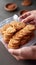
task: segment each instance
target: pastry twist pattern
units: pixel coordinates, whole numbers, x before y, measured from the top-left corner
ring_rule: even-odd
[[[34,33],[35,27],[35,26],[31,24],[26,25],[24,22],[20,22],[12,21],[14,22],[10,22],[9,24],[4,25],[1,29],[1,31],[4,41],[8,43],[8,48],[14,48],[14,49],[18,48],[26,43],[30,40],[30,37],[31,39]]]

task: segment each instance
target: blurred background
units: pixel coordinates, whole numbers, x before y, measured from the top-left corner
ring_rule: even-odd
[[[0,21],[4,20],[6,18],[10,17],[15,14],[19,14],[19,11],[24,9],[25,10],[35,10],[36,8],[36,0],[31,0],[32,2],[33,3],[29,6],[23,6],[20,4],[24,1],[22,0],[0,0]],[[5,11],[4,6],[8,3],[12,3],[12,2],[17,4],[18,7],[17,10],[16,10],[13,12],[9,12]]]

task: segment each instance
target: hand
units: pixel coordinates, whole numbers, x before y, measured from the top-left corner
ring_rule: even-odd
[[[18,60],[20,60],[23,59],[21,60],[26,59],[36,59],[36,46],[23,47],[19,49],[8,49],[6,44],[4,44],[4,45],[11,54],[12,55]],[[22,22],[29,22],[30,24],[31,20],[33,24],[33,22],[36,23],[36,10],[33,11],[30,11],[26,13],[19,17],[21,19],[22,17]]]
[[[10,49],[8,50],[11,54],[12,55],[18,60],[31,59],[36,59],[36,46],[31,46],[29,47],[25,47],[18,49]]]
[[[7,50],[18,60],[23,59],[36,59],[36,46],[31,46],[29,47],[25,47],[18,49],[11,49]],[[22,18],[22,22],[25,22],[28,23],[26,22],[30,23],[34,23],[35,25],[36,21],[36,10],[32,10],[34,11],[30,11],[26,13],[19,17],[21,20]]]
[[[36,10],[32,10],[34,11],[30,11],[26,13],[19,17],[19,19],[22,19],[22,22],[27,22],[25,23],[29,22],[27,23],[32,23],[36,24]]]

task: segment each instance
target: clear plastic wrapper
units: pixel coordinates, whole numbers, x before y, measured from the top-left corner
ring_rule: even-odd
[[[19,19],[17,15],[15,15],[14,16],[6,19],[1,22],[0,23],[0,28],[4,25],[12,21],[16,20],[18,23]],[[30,46],[35,44],[36,42],[36,30],[34,33],[34,37],[26,44],[23,46]],[[0,43],[1,41],[3,45],[7,48],[8,48],[7,45],[6,43],[5,45],[5,41],[4,43],[1,33],[0,35]],[[16,16],[16,18],[14,17]]]

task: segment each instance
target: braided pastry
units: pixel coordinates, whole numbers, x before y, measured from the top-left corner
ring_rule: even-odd
[[[31,39],[29,38],[32,38],[33,33],[34,35],[35,26],[31,24],[26,25],[24,22],[20,22],[12,21],[14,22],[9,22],[11,23],[7,24],[0,29],[2,30],[0,30],[3,36],[4,41],[8,43],[8,48],[14,48],[14,49],[18,48],[26,43]]]
[[[4,34],[6,30],[10,25],[11,24],[5,24],[1,29],[1,33]]]
[[[12,45],[14,48],[14,44],[16,49],[16,46],[20,45],[20,42],[24,36],[24,39],[26,35],[27,37],[28,38],[27,34],[28,35],[29,33],[29,35],[34,31],[35,27],[36,26],[30,24],[28,25],[24,28],[17,32],[10,40],[8,46],[10,48],[12,48]],[[26,38],[25,40],[27,40]],[[30,36],[29,37],[30,39]]]
[[[26,24],[22,22],[18,22],[14,21],[9,24],[17,30],[17,31],[25,27],[26,25]]]

